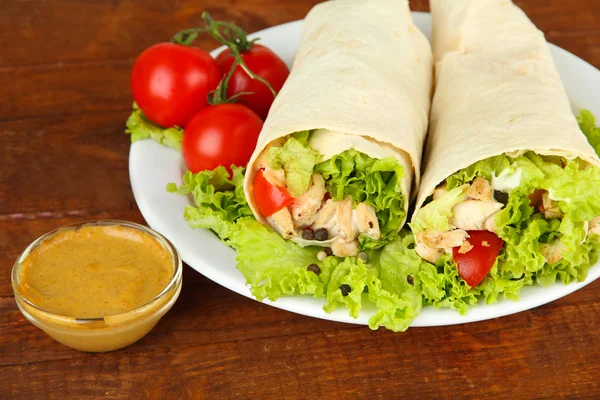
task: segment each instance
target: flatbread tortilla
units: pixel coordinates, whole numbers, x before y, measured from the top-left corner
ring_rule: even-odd
[[[256,148],[248,165],[244,186],[248,202],[258,220],[265,222],[255,204],[252,188],[254,176],[253,164],[269,144],[275,140],[298,131],[321,129],[345,135],[362,137],[367,140],[335,140],[328,143],[352,143],[353,148],[370,156],[380,158],[373,150],[373,143],[381,148],[392,147],[406,172],[402,186],[408,207],[412,183],[418,184],[420,177],[421,152],[427,128],[433,77],[433,62],[429,42],[413,23],[407,0],[331,0],[315,6],[308,14],[303,24],[300,46],[296,54],[290,75],[274,102],[260,134]],[[321,153],[338,154],[347,149],[342,147]]]
[[[438,184],[454,173],[484,159],[501,154],[515,156],[531,151],[544,155],[556,155],[571,159],[578,157],[600,167],[600,161],[580,129],[572,112],[568,97],[555,66],[542,32],[538,30],[521,10],[508,0],[431,0],[436,78],[436,87],[431,111],[429,135],[424,153],[424,172],[417,200],[415,214]]]

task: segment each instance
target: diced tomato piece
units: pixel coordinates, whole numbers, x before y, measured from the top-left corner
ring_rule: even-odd
[[[256,173],[253,188],[254,198],[261,214],[265,217],[270,216],[293,202],[294,198],[289,194],[285,188],[273,185],[266,179],[262,169]]]
[[[494,264],[497,256],[502,248],[504,242],[495,233],[488,231],[467,231],[470,237],[466,240],[474,247],[462,254],[459,247],[453,248],[453,260],[457,263],[460,276],[465,280],[470,287],[475,287],[482,281],[489,272]]]

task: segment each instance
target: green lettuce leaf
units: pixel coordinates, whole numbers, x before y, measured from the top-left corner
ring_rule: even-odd
[[[492,157],[478,162],[462,170],[455,173],[446,179],[447,189],[450,190],[454,189],[471,182],[478,176],[482,177],[490,181],[493,174],[499,175],[499,173],[510,168],[512,161],[511,159],[503,155]]]
[[[448,254],[444,254],[438,261],[436,265],[424,263],[419,274],[422,286],[424,301],[424,305],[432,305],[437,308],[439,307],[448,308],[459,311],[461,314],[465,314],[470,307],[476,304],[480,293],[479,287],[471,289],[459,275],[457,267]]]
[[[503,174],[511,174],[521,169],[521,181],[519,187],[521,190],[534,189],[536,184],[547,175],[552,175],[557,171],[552,168],[560,169],[560,162],[557,164],[543,160],[540,155],[530,152],[522,156],[512,158],[505,155],[498,155],[478,162],[462,170],[457,172],[446,179],[447,189],[450,190],[472,182],[475,178],[479,176],[491,181],[494,175],[497,177]]]
[[[125,133],[130,134],[132,143],[144,139],[151,138],[160,144],[170,147],[180,151],[182,146],[183,133],[183,129],[177,127],[163,128],[153,123],[145,117],[136,104],[134,102],[133,107],[133,111],[127,120]]]
[[[409,226],[415,234],[423,231],[438,232],[445,232],[451,228],[449,220],[452,215],[452,208],[457,204],[465,200],[467,188],[460,186],[452,189],[439,198],[431,202],[420,209],[413,221]]]
[[[362,153],[355,150],[347,150],[316,166],[315,171],[322,174],[326,181],[326,185],[334,200],[338,201],[347,196],[351,196],[355,205],[364,202],[374,207],[380,225],[381,237],[377,240],[373,240],[362,234],[359,239],[361,249],[371,249],[378,248],[389,242],[398,238],[398,231],[405,216],[404,206],[405,198],[401,188],[401,182],[404,175],[404,169],[395,158],[373,159]]]
[[[370,275],[378,274],[376,270],[368,266],[360,259],[353,257],[347,257],[343,259],[335,257],[329,257],[324,260],[332,270],[327,289],[327,303],[324,307],[325,312],[330,313],[342,305],[348,308],[350,314],[353,318],[357,318],[361,309],[363,301],[363,293]],[[347,285],[349,288],[345,295],[342,291],[342,285]]]
[[[414,237],[407,231],[402,231],[398,239],[388,244],[383,249],[371,251],[370,262],[364,263],[361,259],[350,257],[344,259],[329,257],[324,260],[330,273],[327,288],[327,303],[323,309],[327,312],[331,312],[341,306],[346,307],[354,318],[358,317],[360,311],[365,304],[369,303],[375,306],[375,313],[369,320],[370,329],[377,329],[382,326],[395,332],[406,330],[421,310],[423,302],[421,283],[419,275],[421,268],[428,263],[420,259],[414,250]],[[343,292],[342,285],[348,285]]]
[[[600,168],[592,167],[582,170],[576,161],[569,161],[565,167],[551,182],[548,189],[551,198],[559,200],[559,206],[562,211],[570,216],[574,222],[588,221],[596,216],[600,215]]]
[[[308,146],[308,143],[311,132],[311,131],[306,130],[308,131],[301,131],[293,133],[291,136],[304,146]]]
[[[196,174],[187,171],[183,177],[183,184],[179,187],[173,183],[169,183],[166,188],[168,192],[184,195],[192,194],[195,206],[186,206],[184,213],[184,218],[192,228],[204,228],[213,230],[221,239],[225,240],[229,238],[232,223],[243,217],[248,217],[253,215],[246,201],[243,189],[244,168],[232,166],[232,177],[224,166],[220,166],[212,171],[202,171]]]
[[[286,181],[288,190],[291,195],[296,197],[302,195],[309,187],[314,167],[321,157],[318,152],[307,145],[308,131],[293,134],[282,147],[271,147],[268,154],[269,158],[268,162],[270,168],[275,170],[283,168],[285,172]]]
[[[368,281],[368,300],[375,304],[377,311],[369,320],[369,326],[373,329],[383,326],[395,332],[406,330],[419,313],[423,304],[423,294],[420,271],[429,264],[421,259],[414,249],[414,237],[409,231],[402,231],[399,239],[388,244],[381,251],[378,264],[379,277],[372,275]]]
[[[245,278],[253,295],[259,300],[268,299],[273,301],[282,296],[287,296],[299,294],[320,297],[324,297],[328,273],[328,264],[318,261],[316,255],[321,249],[314,247],[303,248],[290,241],[284,239],[270,228],[260,223],[253,218],[244,218],[236,221],[234,231],[230,234],[228,244],[237,251],[237,267]],[[321,270],[320,276],[306,269],[310,264],[317,264]]]
[[[498,294],[503,293],[504,297],[516,300],[521,288],[536,282],[544,286],[548,286],[558,280],[566,284],[571,282],[584,280],[589,269],[597,261],[598,247],[594,239],[587,237],[586,222],[600,214],[600,170],[595,167],[584,169],[578,160],[557,160],[540,156],[533,153],[528,153],[513,160],[523,171],[521,184],[510,192],[508,203],[495,219],[499,229],[498,234],[506,243],[498,259],[498,268],[492,271],[484,283],[484,293],[488,302],[495,301]],[[559,199],[559,207],[565,215],[562,219],[547,220],[531,206],[527,196],[535,189],[546,189],[552,198]],[[562,258],[558,263],[548,264],[539,250],[541,244],[550,244],[559,239],[566,248],[562,253]]]
[[[589,142],[596,152],[596,153],[600,155],[600,127],[597,127],[595,117],[589,110],[582,109],[579,116],[577,116],[577,120],[580,128],[587,138]]]

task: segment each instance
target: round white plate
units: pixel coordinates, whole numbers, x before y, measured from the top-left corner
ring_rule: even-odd
[[[179,251],[182,258],[187,264],[211,280],[240,294],[253,299],[242,275],[235,267],[235,252],[222,243],[213,233],[202,229],[192,230],[183,219],[184,206],[192,203],[189,198],[167,193],[165,189],[168,182],[181,183],[181,178],[185,170],[180,153],[149,140],[135,142],[131,147],[129,168],[132,189],[140,210],[149,225],[172,241]],[[482,304],[471,309],[466,316],[462,316],[456,311],[426,307],[415,320],[412,326],[435,326],[465,323],[500,317],[529,309],[550,302],[582,288],[600,276],[600,268],[597,264],[590,272],[586,282],[567,285],[557,284],[547,288],[537,286],[527,287],[522,290],[520,300],[515,302],[503,300],[493,305]],[[590,110],[596,115],[600,115],[600,101],[594,89],[600,87],[600,71],[572,54],[551,44],[550,49],[573,104]],[[366,324],[373,311],[367,307],[362,310],[359,319],[350,318],[346,309],[341,308],[329,315],[323,311],[324,299],[317,299],[307,296],[283,297],[269,305],[304,315],[347,323]],[[299,43],[301,21],[295,21],[254,33],[251,37],[261,37],[261,43],[276,51],[290,66]],[[414,23],[430,38],[431,34],[431,19],[428,13],[413,12]],[[212,55],[221,50],[217,48]]]

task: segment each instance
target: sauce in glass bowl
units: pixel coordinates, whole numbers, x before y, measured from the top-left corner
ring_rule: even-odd
[[[95,221],[61,228],[43,236],[30,245],[15,263],[12,278],[17,305],[26,318],[62,344],[84,351],[108,351],[127,346],[143,337],[173,305],[181,290],[181,261],[174,246],[159,234],[144,226],[124,221]]]

